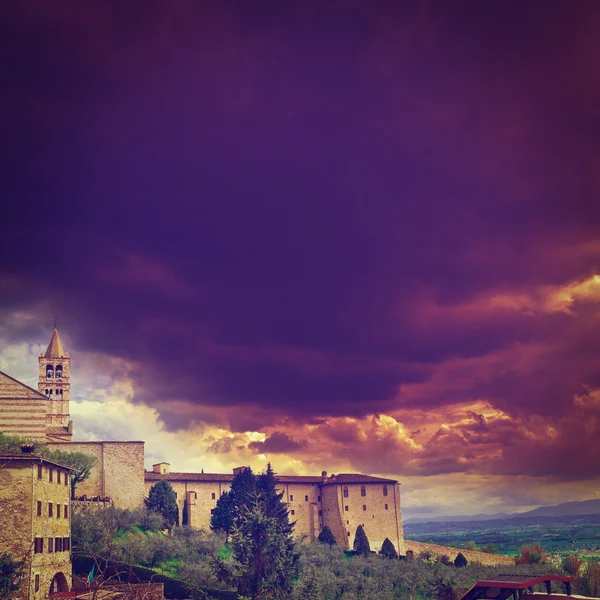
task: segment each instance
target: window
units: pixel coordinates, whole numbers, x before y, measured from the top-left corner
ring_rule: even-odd
[[[290,513],[291,511],[291,515],[295,515],[295,510],[291,510]]]
[[[64,513],[64,518],[67,519],[68,517],[68,505],[65,505],[64,508],[63,515]]]
[[[305,500],[307,503],[309,499],[308,495],[305,495]]]
[[[65,537],[64,539],[63,537],[63,551],[70,551],[70,539],[69,537]]]
[[[347,536],[350,537],[350,532],[347,532]]]
[[[39,464],[38,466],[37,464],[38,474],[38,479],[41,480],[43,476],[43,468],[41,464]]]
[[[64,485],[67,486],[68,486],[69,481],[68,480],[68,473],[65,473],[64,480]]]
[[[318,512],[318,516],[322,516],[323,512],[324,511],[320,510]]]
[[[46,378],[49,379],[53,379],[54,371],[53,366],[51,365],[47,365],[46,370]]]
[[[43,553],[43,538],[36,537],[34,540],[34,554]]]
[[[55,548],[55,552],[62,552],[63,538],[55,538],[54,544]]]
[[[290,501],[293,501],[294,497],[295,496],[291,495],[289,497]]]
[[[345,512],[346,511],[350,510],[349,509],[347,505],[344,507]]]
[[[42,501],[38,500],[37,503],[37,516],[42,516]]]
[[[215,493],[211,493],[213,494],[211,495],[213,500],[217,499],[216,498],[216,494]]]
[[[383,488],[383,496],[388,496],[388,489],[387,485],[384,485]]]
[[[363,505],[362,509],[364,510],[362,511],[366,511],[366,505]]]
[[[217,509],[211,509],[210,513],[212,514],[210,515],[214,515],[215,514],[215,510]]]
[[[61,483],[61,479],[60,475],[61,475],[60,471],[57,470],[57,484],[60,484]]]
[[[53,470],[51,467],[49,470],[49,482],[53,482]]]
[[[48,538],[48,553],[52,553],[53,551],[53,538]]]
[[[177,492],[175,492],[175,498],[177,498]]]
[[[321,500],[321,496],[319,495],[317,500],[318,500],[319,503]]]
[[[364,497],[366,496],[366,488],[365,486],[361,486],[361,496]]]
[[[37,574],[35,576],[35,592],[38,592],[40,589],[40,576],[41,575]]]
[[[343,489],[343,496],[344,498],[348,498],[348,489],[349,488],[345,487]]]
[[[60,518],[60,512],[61,506],[62,505],[58,504],[56,506],[56,513],[57,518]]]
[[[50,502],[48,504],[48,515],[49,517],[53,517],[53,504],[54,503]]]
[[[386,511],[387,509],[388,511],[388,504],[386,504],[384,506]]]

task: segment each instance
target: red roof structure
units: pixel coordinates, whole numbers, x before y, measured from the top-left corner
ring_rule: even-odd
[[[510,575],[498,575],[494,579],[477,581],[459,600],[476,600],[485,599],[506,600],[511,597],[515,600],[534,600],[542,597],[548,600],[571,597],[571,583],[575,581],[573,577],[557,575],[544,575],[538,576]],[[552,582],[564,583],[564,591],[566,595],[562,593],[552,593]],[[545,585],[545,593],[535,593],[532,587],[541,584]]]

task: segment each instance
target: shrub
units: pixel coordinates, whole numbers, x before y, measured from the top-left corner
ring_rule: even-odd
[[[481,551],[489,554],[498,554],[498,549],[495,544],[489,543],[483,547],[482,546]]]
[[[459,552],[456,557],[454,561],[454,565],[457,567],[466,567],[468,563],[468,562],[465,556],[460,552]]]
[[[463,549],[471,551],[478,551],[479,547],[477,545],[474,541],[468,541],[464,543],[463,548]]]
[[[597,597],[600,595],[600,561],[596,560],[590,560],[580,572],[580,574],[577,579],[577,587],[578,593],[586,596]]]
[[[437,560],[440,563],[447,566],[453,564],[449,556],[445,554],[439,556]]]

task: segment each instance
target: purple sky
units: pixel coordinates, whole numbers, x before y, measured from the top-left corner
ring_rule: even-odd
[[[0,244],[0,327],[7,370],[24,344],[46,344],[56,314],[82,381],[95,381],[143,415],[151,408],[163,434],[210,432],[196,451],[219,458],[214,468],[271,459],[278,471],[356,470],[397,476],[422,512],[456,512],[446,500],[467,481],[480,508],[500,509],[595,496],[600,458],[600,120],[600,4],[592,0],[573,2],[349,2],[179,2],[16,2],[3,7],[3,199]],[[107,435],[96,421],[86,435]]]

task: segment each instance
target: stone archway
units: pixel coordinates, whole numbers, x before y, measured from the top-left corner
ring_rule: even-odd
[[[55,574],[50,585],[50,594],[68,592],[69,588],[67,580],[65,575],[61,572]]]

